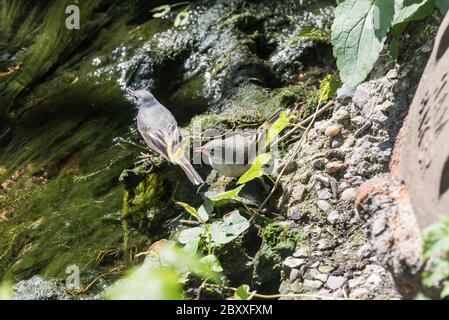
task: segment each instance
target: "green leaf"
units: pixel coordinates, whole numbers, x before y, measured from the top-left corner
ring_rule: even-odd
[[[171,6],[169,5],[163,5],[156,7],[150,10],[150,12],[154,12],[153,17],[156,18],[161,18],[168,14],[171,10]]]
[[[449,1],[445,0],[437,0],[435,1],[436,5],[443,14],[446,14],[449,9]]]
[[[288,126],[290,125],[290,121],[295,117],[293,115],[289,116],[286,115],[288,115],[288,111],[282,111],[280,114],[278,119],[272,124],[268,130],[265,144],[265,148]]]
[[[413,21],[417,21],[423,19],[431,14],[434,10],[434,0],[394,0],[395,9],[395,13],[392,25],[393,26],[392,33],[394,37],[399,37],[408,24]]]
[[[319,94],[318,92],[318,97],[321,98],[321,101],[327,101],[337,93],[337,91],[341,86],[342,85],[340,80],[339,80],[337,76],[333,75],[327,75],[322,81],[320,85]]]
[[[354,87],[364,81],[374,66],[382,50],[389,31],[392,25],[395,10],[393,1],[379,0],[346,0],[338,5],[335,14],[335,18],[332,27],[332,40],[334,56],[336,57],[341,79],[347,86]]]
[[[211,225],[211,230],[212,242],[216,245],[222,245],[230,242],[236,238],[249,228],[250,225],[248,221],[245,217],[241,216],[238,210],[236,210],[229,213],[223,217],[223,221],[215,222]]]
[[[196,227],[183,230],[179,233],[178,238],[178,242],[184,244],[192,246],[194,244],[198,244],[198,243],[201,239],[201,235],[203,235],[205,231],[205,230],[203,226],[199,227]]]
[[[0,301],[3,300],[13,300],[14,298],[14,296],[12,286],[10,283],[5,281],[6,282],[0,283]]]
[[[256,157],[250,169],[244,174],[240,177],[237,183],[239,184],[243,184],[257,178],[262,177],[265,173],[263,169],[264,166],[270,161],[272,156],[271,153],[265,153]]]
[[[187,11],[182,11],[178,13],[175,19],[174,25],[175,27],[187,25],[188,24],[190,15],[189,14]]]
[[[239,192],[243,189],[244,186],[242,185],[232,190],[223,192],[213,195],[209,196],[209,199],[215,202],[222,200],[229,199],[234,199],[238,196]]]
[[[136,299],[143,300],[178,300],[182,299],[182,288],[180,282],[180,276],[176,271],[164,268],[151,268],[141,267],[127,274],[128,275],[113,286],[107,291],[106,296],[107,299],[116,300],[132,300]]]
[[[389,48],[391,58],[395,61],[398,59],[399,54],[399,50],[398,41],[396,37],[393,37],[391,40]]]
[[[218,259],[215,255],[211,254],[200,259],[201,264],[202,263],[209,268],[212,272],[219,273],[223,271],[223,269]]]
[[[213,212],[214,208],[214,202],[210,199],[206,197],[205,200],[201,206],[198,210],[198,214],[202,217],[209,217],[209,215]],[[206,222],[208,220],[207,218]]]
[[[250,292],[250,287],[247,285],[245,284],[238,287],[234,294],[234,299],[237,300],[250,300],[254,297],[255,293],[256,292]]]
[[[449,281],[445,281],[443,284],[443,288],[441,292],[440,297],[442,299],[448,298],[449,296]]]
[[[176,202],[176,204],[182,207],[189,213],[199,221],[199,222],[204,223],[208,221],[209,217],[204,211],[200,214],[196,209],[185,203],[181,202]]]

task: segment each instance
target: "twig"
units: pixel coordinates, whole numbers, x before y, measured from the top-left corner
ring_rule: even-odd
[[[340,298],[330,297],[326,296],[309,294],[271,294],[271,295],[256,293],[258,292],[254,292],[253,297],[264,299],[268,299],[291,298],[309,298],[327,300],[343,300]],[[207,286],[212,287],[229,290],[235,292],[237,291],[237,288],[216,284],[204,283],[203,282],[202,287]]]
[[[303,122],[307,121],[308,125],[300,140],[296,144],[291,154],[288,158],[277,178],[275,183],[271,191],[267,197],[259,207],[258,210],[260,211],[265,205],[274,193],[286,169],[300,150],[302,145],[308,134],[316,118],[334,103],[330,102],[322,108],[318,107],[321,105],[325,90],[324,90],[320,97],[317,105],[315,113],[310,117],[306,118]],[[299,124],[302,125],[302,123]]]

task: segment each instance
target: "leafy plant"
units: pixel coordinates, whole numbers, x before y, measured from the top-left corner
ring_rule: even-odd
[[[320,85],[320,88],[318,94],[318,98],[319,96],[322,102],[327,101],[337,93],[337,91],[341,86],[342,85],[340,79],[335,75],[327,75],[322,81]]]
[[[254,296],[257,293],[254,291],[252,292],[250,291],[250,287],[248,285],[244,284],[237,288],[237,289],[234,294],[234,300],[251,300]]]
[[[248,182],[254,179],[261,177],[265,175],[264,166],[270,161],[272,156],[271,153],[263,153],[265,154],[258,155],[255,159],[250,169],[239,178],[238,183],[239,184],[243,184]]]
[[[436,5],[443,14],[446,14],[449,9],[449,1],[445,0],[437,0],[435,1]]]
[[[423,259],[431,259],[431,263],[429,268],[423,275],[423,284],[428,287],[437,286],[442,285],[442,291],[440,295],[441,298],[445,298],[449,297],[449,218],[444,218],[440,223],[428,228],[425,233],[425,237],[423,255]]]
[[[420,20],[428,16],[435,8],[435,0],[396,0],[392,1],[378,0],[347,0],[340,1],[335,13],[335,18],[332,28],[331,40],[341,78],[346,85],[353,87],[364,81],[372,70],[384,46],[390,31],[393,37],[393,46],[397,45],[397,39],[409,22]]]
[[[175,245],[175,243],[169,241],[163,244],[157,252],[152,251],[147,257],[143,265],[131,271],[122,279],[113,285],[105,294],[105,298],[116,300],[141,299],[158,300],[177,300],[184,299],[183,290],[183,286],[189,276],[193,274],[203,279],[211,280],[215,282],[221,282],[222,278],[221,273],[223,270],[216,256],[210,255],[203,257],[186,252]]]
[[[209,220],[209,215],[213,212],[215,203],[218,201],[237,197],[243,186],[236,188],[236,189],[218,194],[206,199],[203,204],[198,210],[184,203],[178,202],[176,203],[181,206],[196,219],[201,224],[197,227],[189,228],[180,232],[178,236],[178,242],[184,245],[184,249],[189,252],[196,253],[200,247],[204,247],[209,255],[213,255],[215,249],[220,247],[234,240],[250,227],[247,219],[241,215],[237,209],[223,216],[223,218],[210,223]]]

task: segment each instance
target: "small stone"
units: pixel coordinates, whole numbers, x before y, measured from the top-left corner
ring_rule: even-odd
[[[369,244],[365,244],[361,246],[357,252],[358,256],[362,258],[367,258],[371,253],[371,246]]]
[[[318,200],[317,202],[317,206],[323,211],[328,211],[331,207],[330,203],[328,201],[324,200]]]
[[[290,208],[288,212],[288,215],[291,219],[296,221],[301,219],[301,213],[299,208],[295,206],[295,207]]]
[[[298,258],[305,258],[309,256],[309,250],[305,248],[301,248],[297,249],[293,254],[293,257]]]
[[[303,283],[304,288],[311,290],[317,290],[321,288],[323,284],[322,283],[321,281],[315,280],[311,280],[306,279]]]
[[[365,281],[365,278],[360,276],[361,277],[358,277],[351,279],[348,281],[348,285],[350,289],[355,289],[353,288],[361,286]]]
[[[330,273],[333,269],[333,267],[327,265],[323,265],[319,267],[318,270],[319,272],[324,273]]]
[[[290,283],[292,283],[299,278],[300,278],[301,273],[300,272],[298,269],[292,269],[290,273],[289,279]]]
[[[331,143],[331,147],[332,149],[336,149],[340,147],[342,145],[342,141],[339,139],[334,139],[336,138],[332,139]]]
[[[351,188],[344,190],[341,195],[341,200],[346,201],[354,201],[356,197],[357,193],[355,189],[354,188]]]
[[[319,272],[319,271],[315,269],[310,269],[307,276],[308,276],[313,280],[317,280],[323,282],[323,283],[326,282],[329,276],[328,274],[324,274]]]
[[[299,202],[300,202],[303,200],[307,190],[306,186],[302,184],[299,184],[293,188],[292,195],[291,195],[293,199]]]
[[[328,126],[325,131],[325,135],[329,137],[333,137],[337,136],[340,132],[341,130],[340,126],[336,125],[330,125],[332,126]]]
[[[324,250],[331,249],[335,246],[335,243],[333,241],[329,241],[325,239],[320,239],[318,242],[317,248],[320,250]]]
[[[332,161],[326,165],[326,171],[331,174],[336,174],[346,170],[346,165],[340,161]]]
[[[303,259],[292,257],[287,257],[285,261],[284,260],[283,265],[291,269],[298,268],[302,266],[305,262],[305,260]]]
[[[328,280],[327,280],[326,284],[330,289],[334,290],[338,289],[343,285],[346,280],[344,277],[333,276],[329,276]]]
[[[379,275],[375,274],[371,274],[366,280],[366,283],[370,285],[372,287],[378,287],[382,284],[383,280],[382,279]]]
[[[318,169],[322,169],[324,167],[326,160],[325,158],[321,157],[320,158],[314,159],[312,162],[313,166]]]
[[[333,224],[339,220],[340,219],[340,215],[338,211],[334,210],[332,211],[328,214],[327,220],[332,224]]]
[[[369,292],[366,288],[356,288],[355,290],[350,293],[350,298],[357,299],[367,299]]]
[[[328,189],[325,189],[321,190],[318,194],[318,198],[321,200],[326,200],[331,198],[332,196],[332,194],[330,193]]]

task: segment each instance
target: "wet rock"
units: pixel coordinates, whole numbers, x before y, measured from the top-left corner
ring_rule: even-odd
[[[68,299],[67,294],[62,291],[57,285],[50,281],[45,280],[40,276],[36,275],[29,279],[18,282],[13,288],[16,300],[64,300]]]

